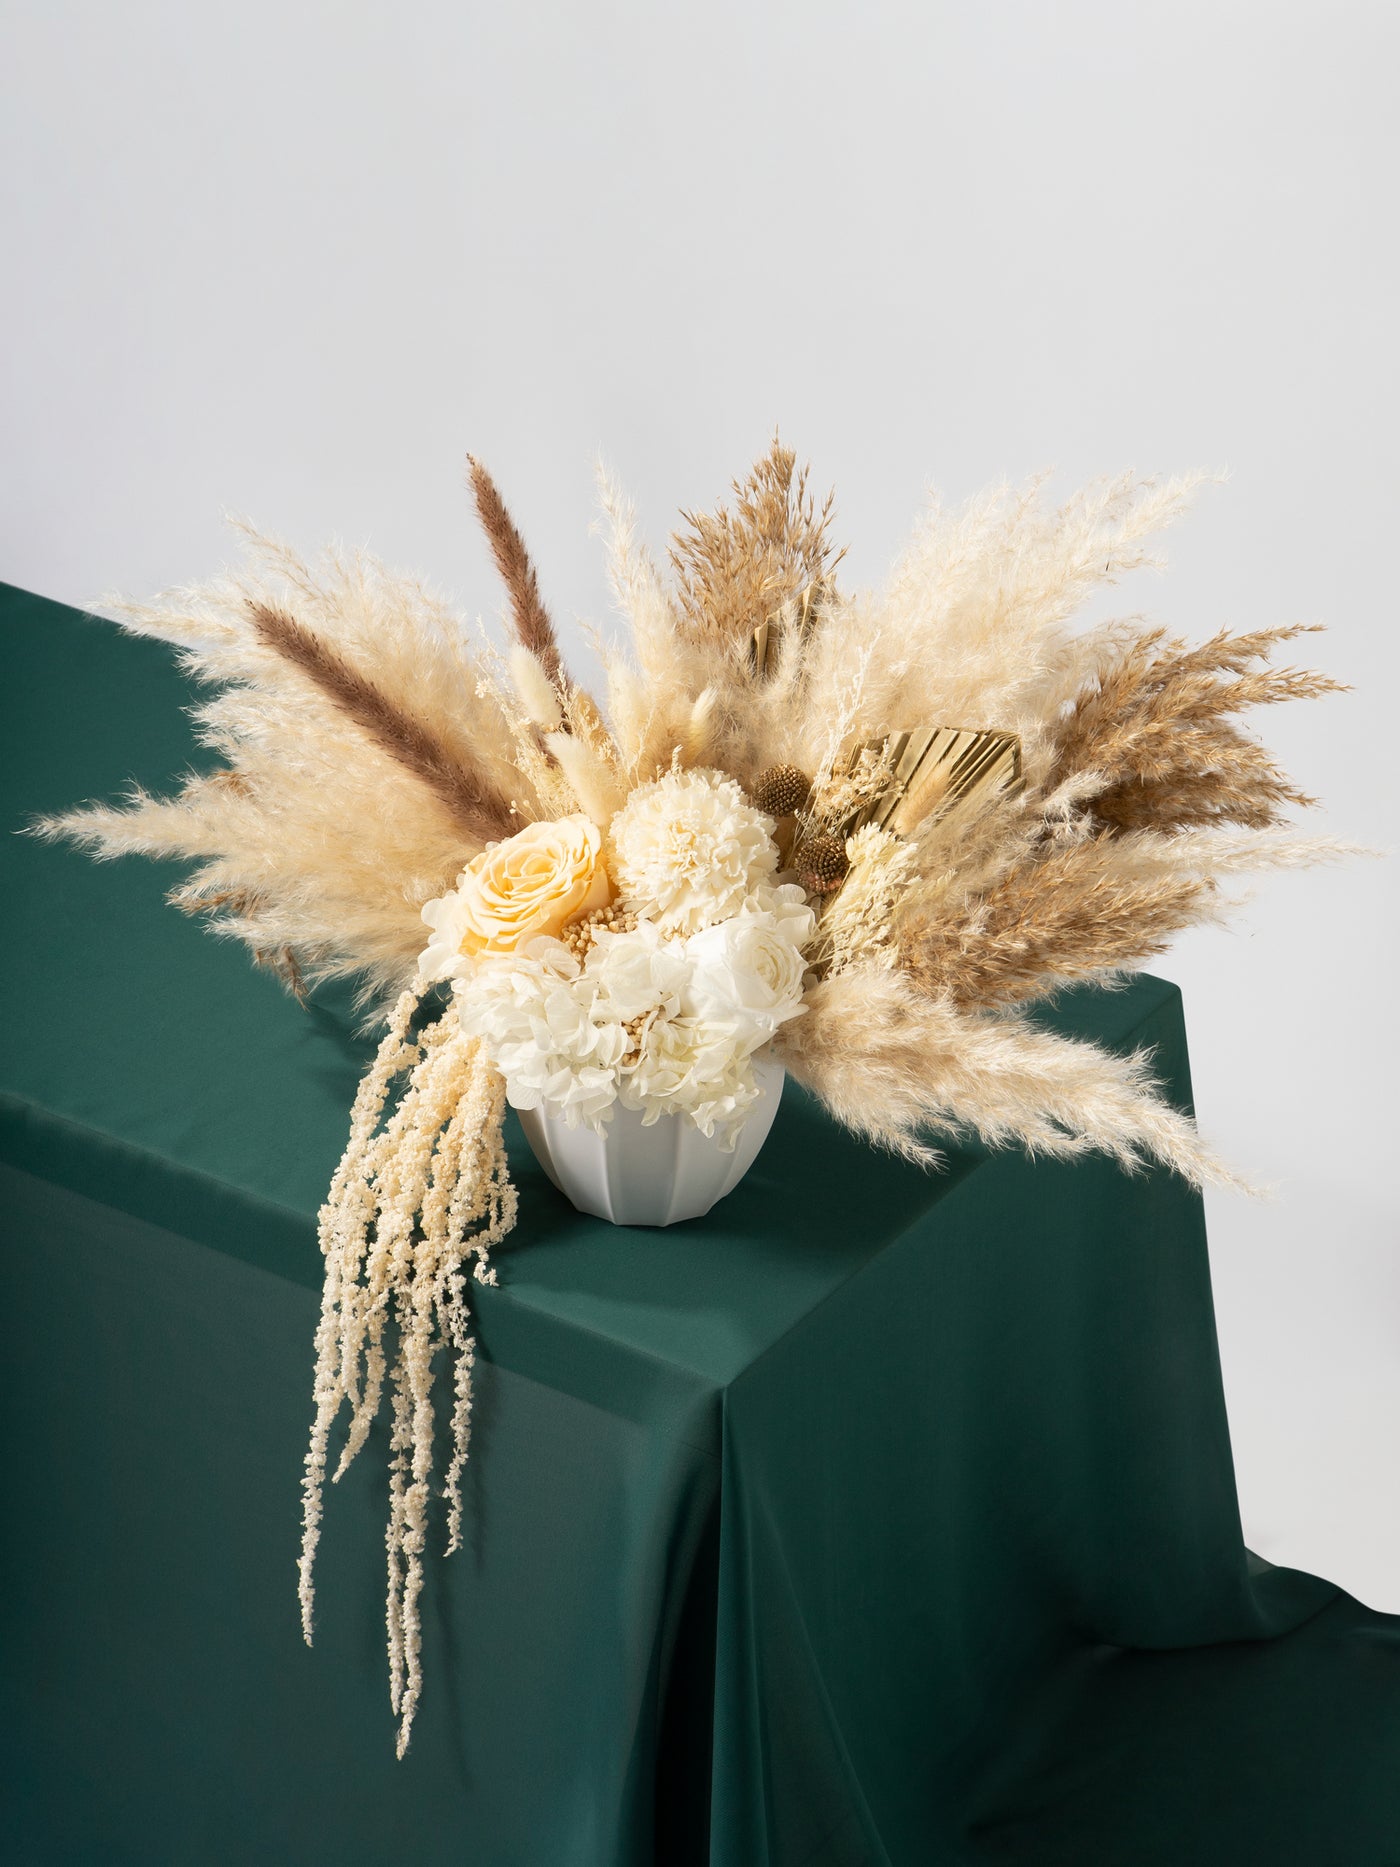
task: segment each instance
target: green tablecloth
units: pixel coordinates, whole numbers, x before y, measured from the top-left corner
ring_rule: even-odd
[[[1310,1577],[1260,1564],[1241,1546],[1199,1200],[1171,1178],[957,1151],[939,1177],[872,1156],[791,1088],[759,1165],[711,1218],[666,1232],[616,1230],[572,1213],[511,1136],[523,1217],[479,1306],[484,1355],[464,1552],[431,1568],[425,1611],[426,1692],[407,1761],[395,1764],[382,1646],[383,1439],[329,1498],[314,1651],[298,1637],[294,1563],[319,1271],[313,1226],[366,1050],[335,994],[304,1010],[160,901],[170,876],[143,862],[111,864],[7,836],[0,1132],[6,1243],[4,1686],[7,1856],[28,1863],[472,1863],[474,1867],[898,1867],[953,1863],[1375,1865],[1400,1862],[1400,1627]],[[169,658],[38,598],[5,593],[7,817],[168,779],[194,755]],[[1152,1042],[1180,1099],[1190,1095],[1178,993],[1146,976],[1118,994],[1067,996],[1054,1024],[1123,1045]]]

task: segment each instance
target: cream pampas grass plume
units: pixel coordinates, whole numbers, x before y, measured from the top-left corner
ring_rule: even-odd
[[[188,672],[210,692],[191,709],[199,737],[224,763],[214,774],[193,776],[168,800],[134,791],[122,807],[95,806],[54,817],[42,829],[81,841],[101,856],[137,853],[183,859],[195,865],[171,898],[259,954],[287,954],[309,984],[335,976],[359,976],[374,996],[393,996],[412,980],[423,939],[420,906],[449,887],[470,855],[543,812],[508,711],[501,705],[469,626],[415,580],[393,574],[364,554],[329,553],[315,566],[244,527],[250,557],[245,571],[149,605],[120,604],[115,615],[121,627],[172,642]]]
[[[1068,1159],[1089,1152],[1103,1152],[1131,1171],[1156,1161],[1194,1180],[1244,1186],[1200,1140],[1191,1121],[1158,1099],[1147,1056],[1119,1057],[1090,1044],[1056,1037],[1018,1021],[961,1012],[949,1003],[920,994],[895,973],[855,970],[819,984],[807,997],[807,1015],[783,1030],[779,1050],[785,1064],[822,1098],[840,1121],[880,1146],[932,1167],[939,1157],[929,1138],[973,1136],[992,1147],[1018,1146],[1028,1153]]]

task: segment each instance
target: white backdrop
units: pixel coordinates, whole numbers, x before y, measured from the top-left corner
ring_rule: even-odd
[[[1123,604],[1193,632],[1300,618],[1331,623],[1315,657],[1358,691],[1267,720],[1270,736],[1343,832],[1385,845],[1394,837],[1397,656],[1389,540],[1400,506],[1395,329],[1398,9],[1388,0],[891,4],[887,1],[383,5],[5,0],[0,75],[3,481],[0,576],[72,602],[200,577],[229,555],[219,513],[234,508],[309,548],[333,532],[428,573],[476,612],[499,601],[461,486],[464,451],[483,454],[524,526],[557,612],[605,618],[590,470],[600,449],[638,495],[658,547],[676,506],[712,502],[779,425],[838,494],[849,580],[879,579],[931,482],[952,498],[1053,465],[1062,484],[1118,467],[1231,469],[1171,540],[1170,575],[1129,586]],[[1232,932],[1191,937],[1163,967],[1186,988],[1201,1122],[1243,1167],[1279,1183],[1274,1203],[1210,1202],[1221,1338],[1247,1532],[1262,1554],[1327,1572],[1374,1606],[1400,1609],[1400,1291],[1394,1179],[1397,865],[1380,862],[1270,882]]]

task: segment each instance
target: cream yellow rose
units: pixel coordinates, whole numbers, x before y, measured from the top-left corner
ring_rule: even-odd
[[[431,977],[446,977],[458,956],[512,952],[529,938],[557,935],[569,920],[609,903],[612,888],[601,855],[602,833],[585,815],[576,815],[533,823],[515,835],[488,848],[467,867],[452,893],[426,904],[421,915],[434,932],[424,956],[424,972]]]

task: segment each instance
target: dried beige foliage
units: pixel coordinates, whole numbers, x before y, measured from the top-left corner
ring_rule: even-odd
[[[710,514],[682,513],[683,527],[671,538],[670,559],[676,578],[677,605],[681,628],[703,641],[740,642],[746,650],[757,627],[826,586],[840,558],[829,539],[834,500],[830,494],[819,508],[808,486],[808,469],[776,437],[745,478],[732,482],[733,503]]]
[[[1158,1161],[1192,1178],[1240,1185],[1199,1139],[1193,1121],[1158,1098],[1146,1055],[1116,1056],[1090,1044],[1064,1039],[1016,1020],[966,1012],[919,992],[898,972],[856,969],[823,981],[809,994],[809,1014],[783,1027],[778,1048],[784,1064],[820,1096],[840,1121],[873,1142],[929,1166],[939,1160],[931,1139],[974,1136],[992,1147],[1018,1146],[1028,1153],[1068,1159],[1089,1152],[1104,1152],[1130,1170]]]
[[[1247,708],[1344,691],[1342,684],[1314,671],[1264,666],[1276,647],[1308,631],[1296,625],[1235,635],[1222,630],[1197,649],[1154,629],[1126,643],[1092,671],[1060,733],[1049,785],[1091,772],[1097,782],[1089,806],[1096,821],[1117,832],[1151,829],[1167,832],[1227,823],[1263,830],[1278,824],[1288,806],[1305,807],[1315,802],[1293,785],[1265,749],[1235,722]]]

